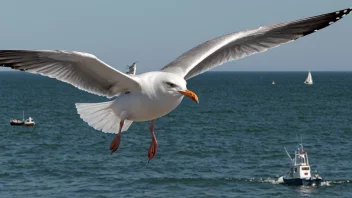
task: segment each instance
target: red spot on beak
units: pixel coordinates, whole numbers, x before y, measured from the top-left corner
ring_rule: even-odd
[[[189,90],[184,90],[186,91],[180,91],[178,92],[182,94],[187,97],[188,97],[194,101],[194,102],[199,103],[199,101],[197,95],[193,92]]]

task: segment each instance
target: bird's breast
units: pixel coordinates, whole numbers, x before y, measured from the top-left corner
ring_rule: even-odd
[[[117,112],[121,112],[123,111],[127,112],[128,116],[127,120],[138,121],[147,121],[155,119],[163,116],[167,114],[176,108],[181,102],[183,97],[181,95],[179,98],[167,99],[163,99],[158,97],[154,97],[143,93],[138,94],[134,94],[126,94],[121,96],[117,98],[114,104]]]

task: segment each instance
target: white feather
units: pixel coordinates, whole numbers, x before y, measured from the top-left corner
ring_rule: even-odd
[[[111,67],[98,59],[98,58],[91,54],[71,51],[37,50],[0,50],[0,64],[19,70],[22,70],[33,73],[38,73],[42,75],[57,79],[64,82],[71,84],[76,87],[85,91],[110,98],[117,95],[123,91],[139,89],[140,88],[139,84],[133,76],[125,74]]]
[[[92,127],[97,130],[100,130],[106,133],[112,133],[117,134],[119,129],[121,118],[115,113],[113,103],[114,105],[114,101],[108,101],[110,102],[94,103],[76,103],[77,112],[84,121],[88,123],[88,125]],[[124,127],[123,125],[122,131],[127,131],[133,121],[127,120],[124,121]]]

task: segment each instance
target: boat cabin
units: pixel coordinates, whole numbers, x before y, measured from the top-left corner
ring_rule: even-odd
[[[307,152],[303,149],[303,146],[304,145],[300,144],[299,145],[296,151],[295,150],[294,159],[293,157],[289,176],[292,178],[310,178],[311,176],[311,172],[309,163],[308,156]]]
[[[30,117],[24,122],[33,122],[34,120]]]

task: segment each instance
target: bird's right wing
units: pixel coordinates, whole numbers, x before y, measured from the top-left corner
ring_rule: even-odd
[[[188,51],[164,67],[161,71],[178,74],[186,80],[220,65],[233,60],[237,60],[254,54],[264,52],[269,49],[276,47],[282,44],[290,42],[315,32],[330,25],[339,20],[351,12],[352,8],[347,8],[347,9],[311,17],[289,22],[271,25],[233,33],[219,37],[201,44]]]
[[[51,77],[70,84],[78,88],[94,94],[110,98],[124,91],[135,89],[140,89],[140,86],[135,77],[123,73],[113,68],[100,60],[92,54],[70,51],[48,50],[0,50],[0,66],[9,67],[13,69],[34,73],[38,73],[42,75]]]

